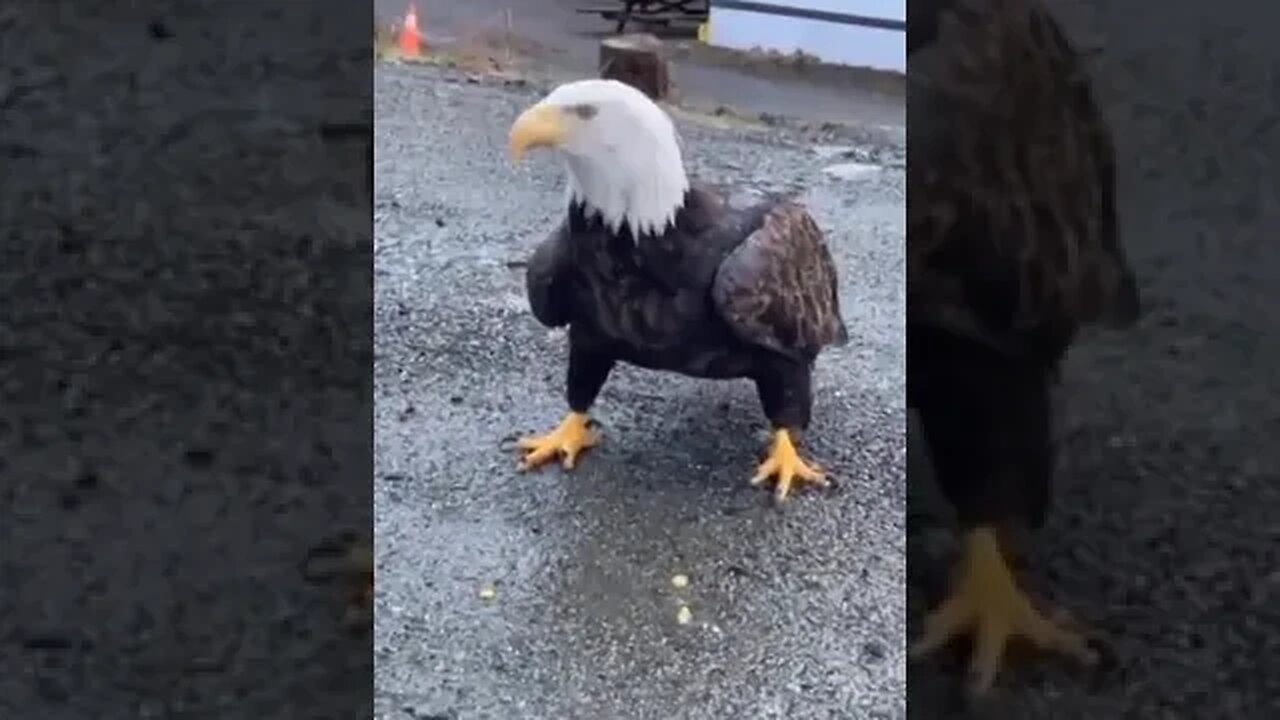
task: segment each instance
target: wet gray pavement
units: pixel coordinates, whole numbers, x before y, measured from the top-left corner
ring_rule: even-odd
[[[563,414],[564,339],[538,325],[526,308],[520,262],[564,212],[560,167],[545,155],[517,171],[504,156],[506,126],[539,91],[479,82],[429,67],[382,65],[376,70],[376,515],[378,576],[375,641],[377,717],[474,719],[733,718],[899,718],[904,716],[905,415],[903,393],[903,148],[887,133],[849,129],[821,138],[781,127],[728,130],[682,119],[691,171],[705,180],[800,190],[826,232],[841,270],[843,307],[853,341],[820,358],[815,419],[806,444],[839,484],[830,492],[805,492],[782,509],[746,482],[763,450],[766,427],[749,383],[701,381],[624,367],[614,373],[596,408],[606,439],[574,472],[515,473],[514,437],[553,426]],[[853,158],[843,177],[823,170]],[[688,625],[676,622],[682,603],[693,612]],[[688,575],[687,588],[672,587],[675,574]]]
[[[684,36],[668,35],[673,47],[672,78],[683,103],[704,106],[727,106],[746,113],[802,118],[810,121],[900,126],[906,121],[902,95],[875,89],[882,80],[871,82],[854,72],[796,71],[757,66],[743,66],[701,53]],[[575,13],[575,8],[610,4],[596,0],[418,0],[419,24],[428,38],[445,46],[484,33],[506,33],[508,16],[516,44],[536,55],[539,65],[571,78],[596,75],[598,40],[612,33],[614,23],[593,15]],[[387,23],[402,19],[408,0],[374,0],[376,18]],[[661,27],[646,28],[638,24],[626,30],[665,32]]]
[[[1125,12],[1118,3],[1052,1],[1081,44],[1105,48],[1094,58],[1099,95],[1116,132],[1122,233],[1142,286],[1148,316],[1130,333],[1093,336],[1080,345],[1069,360],[1062,395],[1062,454],[1051,521],[1032,547],[1028,582],[1096,629],[1116,653],[1114,667],[1097,675],[1074,672],[1070,664],[1024,656],[983,710],[1000,717],[1266,718],[1280,711],[1280,677],[1266,665],[1280,654],[1280,487],[1274,482],[1280,451],[1274,440],[1280,403],[1273,369],[1280,354],[1280,327],[1263,313],[1274,304],[1280,247],[1276,242],[1275,160],[1280,154],[1274,74],[1257,54],[1271,48],[1279,9],[1233,3],[1162,3],[1159,21]],[[947,717],[957,669],[929,663],[910,667],[912,717]],[[939,578],[941,547],[921,517],[909,545],[913,621],[924,611],[922,589]],[[935,503],[913,443],[910,468],[912,513]]]

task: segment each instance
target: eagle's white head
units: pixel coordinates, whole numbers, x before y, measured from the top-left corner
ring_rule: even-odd
[[[607,226],[616,233],[625,224],[636,239],[645,233],[661,233],[673,222],[677,211],[682,207],[689,184],[684,168],[679,137],[670,116],[639,90],[616,80],[591,79],[562,84],[519,116],[510,130],[510,152],[517,163],[530,148],[549,147],[561,151],[567,165],[569,200],[582,202],[598,212]]]

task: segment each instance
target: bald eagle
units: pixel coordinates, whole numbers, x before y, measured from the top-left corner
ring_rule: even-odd
[[[775,199],[737,208],[711,189],[692,183],[686,174],[677,130],[668,114],[641,92],[619,81],[591,79],[561,85],[516,118],[510,132],[510,151],[516,163],[533,147],[558,149],[568,171],[568,208],[560,224],[536,248],[527,266],[526,287],[533,316],[547,327],[568,327],[567,415],[552,433],[521,439],[522,469],[532,469],[558,458],[571,470],[580,454],[600,442],[588,414],[616,363],[710,379],[750,378],[755,383],[764,412],[774,429],[771,450],[750,482],[756,486],[776,476],[775,496],[784,500],[794,483],[827,484],[821,469],[801,458],[794,437],[809,426],[812,401],[811,377],[815,360],[822,348],[848,340],[839,308],[836,268],[818,225],[801,204]]]
[[[1139,316],[1136,282],[1117,236],[1114,147],[1077,53],[1048,12],[1028,0],[913,0],[909,6],[908,79],[908,405],[917,410],[938,483],[956,512],[966,539],[951,595],[927,619],[914,654],[926,654],[964,632],[973,635],[972,688],[980,693],[992,686],[1008,640],[1021,635],[1042,648],[1064,652],[1087,663],[1096,658],[1081,634],[1049,619],[1021,592],[1007,561],[1012,536],[1043,526],[1048,509],[1055,448],[1050,431],[1050,392],[1065,354],[1084,324],[1129,327]]]

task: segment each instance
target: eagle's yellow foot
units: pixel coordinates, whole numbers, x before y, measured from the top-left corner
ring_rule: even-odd
[[[1087,665],[1093,664],[1098,658],[1083,636],[1062,627],[1039,612],[1020,589],[1000,550],[995,532],[989,528],[979,528],[968,535],[957,582],[949,598],[926,619],[922,636],[910,650],[915,658],[930,653],[961,634],[970,634],[974,640],[970,664],[971,689],[979,696],[990,689],[1001,665],[1006,646],[1014,636],[1023,636],[1039,648],[1064,653]]]
[[[761,463],[751,481],[752,486],[759,486],[771,477],[776,476],[775,496],[780,501],[785,500],[795,482],[807,482],[824,487],[829,484],[822,472],[816,465],[806,464],[799,455],[791,439],[789,431],[783,429],[775,432],[774,440],[769,456]]]
[[[588,415],[582,413],[570,412],[555,430],[545,435],[520,439],[517,447],[526,452],[519,466],[519,470],[529,470],[537,468],[561,456],[564,469],[572,469],[581,453],[599,443],[600,439],[598,432],[590,427]]]

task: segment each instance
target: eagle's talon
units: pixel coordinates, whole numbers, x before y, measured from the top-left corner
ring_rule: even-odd
[[[775,434],[775,440],[769,455],[759,466],[756,473],[749,482],[753,486],[757,487],[776,475],[775,496],[778,501],[785,501],[795,483],[808,483],[824,487],[830,485],[819,466],[806,464],[797,451],[787,430],[778,430]]]
[[[1086,666],[1098,661],[1098,654],[1081,634],[1067,629],[1038,610],[1018,587],[1012,573],[1005,562],[992,532],[983,528],[970,535],[957,584],[948,599],[926,617],[923,634],[910,648],[911,657],[917,658],[927,655],[964,633],[972,636],[973,646],[969,670],[971,691],[978,696],[986,693],[993,685],[1009,641],[1019,635],[1039,648],[1069,655]]]
[[[600,439],[598,432],[591,428],[589,418],[584,414],[571,412],[554,431],[545,435],[523,438],[517,441],[518,448],[527,452],[517,466],[519,470],[526,471],[535,469],[559,457],[562,458],[562,465],[567,470],[571,470],[575,467],[578,456],[599,443]]]

